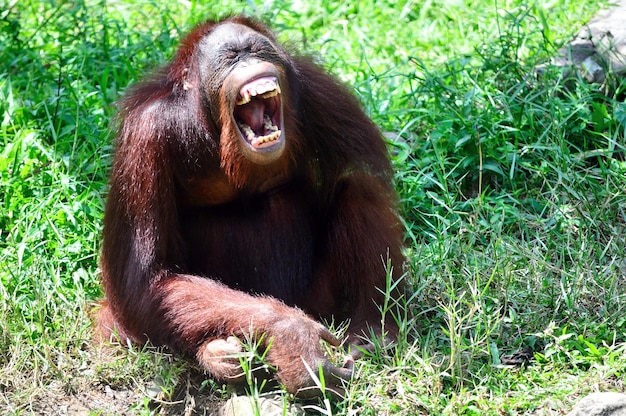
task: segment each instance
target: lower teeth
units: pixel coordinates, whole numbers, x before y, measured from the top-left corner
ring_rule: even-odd
[[[264,136],[257,137],[251,127],[244,123],[240,122],[237,123],[240,130],[245,137],[247,141],[253,145],[257,145],[267,143],[278,140],[281,134],[281,132],[276,125],[267,126],[267,119],[265,124],[266,130],[272,130],[271,133]]]
[[[255,141],[259,144],[261,144],[277,140],[280,136],[280,130],[279,130],[265,136],[260,137]]]

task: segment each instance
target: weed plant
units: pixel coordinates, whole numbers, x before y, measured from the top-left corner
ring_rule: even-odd
[[[204,377],[191,364],[163,349],[94,347],[89,310],[102,295],[97,266],[103,208],[112,147],[111,121],[115,113],[114,104],[125,88],[171,56],[181,35],[204,18],[244,12],[270,22],[292,48],[310,53],[352,87],[369,113],[389,138],[407,238],[406,299],[384,307],[398,319],[403,331],[395,349],[380,348],[358,363],[344,401],[321,401],[308,407],[324,414],[350,415],[419,414],[447,415],[564,414],[581,395],[596,391],[623,391],[626,339],[625,252],[626,188],[624,84],[611,73],[608,85],[591,85],[545,63],[603,3],[580,0],[559,0],[548,3],[519,0],[311,2],[269,1],[174,2],[94,0],[75,1],[0,0],[0,414],[184,414],[210,414],[233,390]],[[248,391],[253,399],[263,394],[253,384]]]

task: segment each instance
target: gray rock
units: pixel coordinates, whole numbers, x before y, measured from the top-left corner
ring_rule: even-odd
[[[606,392],[604,393],[594,393],[582,399],[567,416],[626,416],[626,395],[612,392]]]
[[[618,76],[626,75],[626,0],[617,0],[607,9],[601,11],[583,27],[569,44],[559,50],[558,54],[549,65],[566,68],[573,68],[590,83],[605,83],[607,73],[612,73]]]

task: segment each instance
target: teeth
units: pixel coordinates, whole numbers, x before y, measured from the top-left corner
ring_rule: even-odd
[[[242,96],[236,103],[238,105],[243,105],[249,103],[251,99],[249,94],[246,90]]]
[[[278,95],[280,93],[276,90],[271,90],[271,91],[261,94],[262,98],[266,99],[269,98],[273,97]]]
[[[260,95],[265,93],[269,91],[273,91],[277,89],[277,85],[275,81],[269,81],[269,80],[265,82],[257,85],[252,89],[254,89],[256,94],[253,95]]]
[[[255,134],[251,127],[244,123],[239,122],[238,125],[241,131],[245,136],[247,140],[251,142],[255,137]]]
[[[276,131],[268,135],[260,137],[252,143],[254,145],[262,144],[278,140],[280,136],[281,132],[280,131]]]
[[[276,125],[271,124],[271,119],[266,114],[264,117],[264,128],[268,131],[272,131],[269,134],[262,136],[257,137],[251,127],[246,124],[242,122],[237,123],[240,130],[250,144],[255,147],[265,143],[269,143],[277,140],[280,138],[281,132]]]
[[[263,128],[264,126],[265,130],[273,132],[278,131],[278,127],[272,123],[271,119],[270,118],[266,113],[264,116],[263,124]]]
[[[240,92],[240,96],[236,103],[238,105],[243,105],[249,103],[252,97],[260,96],[265,99],[273,97],[281,93],[280,87],[278,83],[275,79],[260,81],[257,85],[253,82],[244,86]]]

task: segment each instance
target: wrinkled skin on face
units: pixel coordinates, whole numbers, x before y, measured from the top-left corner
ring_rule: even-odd
[[[285,84],[284,75],[280,70],[285,64],[280,52],[274,48],[269,39],[246,26],[234,23],[229,23],[218,27],[201,42],[201,50],[208,52],[200,56],[201,79],[208,97],[219,98],[219,103],[213,102],[212,108],[221,107],[232,109],[230,117],[224,117],[222,127],[227,126],[229,130],[238,131],[241,152],[253,163],[264,165],[274,162],[283,154],[285,147],[283,116],[283,106],[281,84]],[[227,64],[218,56],[237,50],[237,57]],[[216,74],[224,75],[217,78]]]

